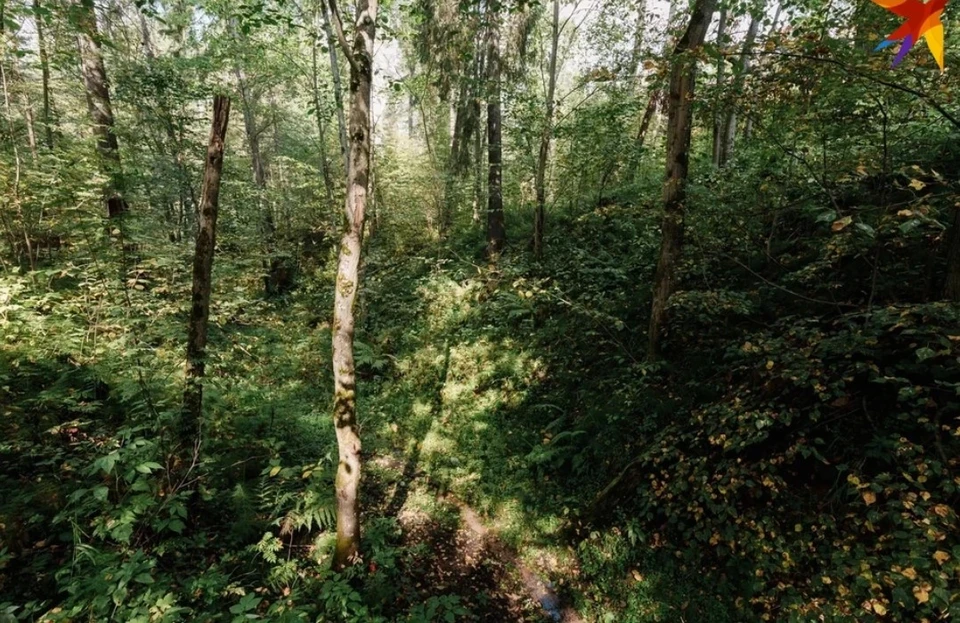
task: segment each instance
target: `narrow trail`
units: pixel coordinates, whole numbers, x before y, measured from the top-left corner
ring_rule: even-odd
[[[584,619],[568,604],[564,603],[545,576],[559,573],[548,563],[543,564],[544,569],[536,569],[528,563],[491,528],[474,508],[449,493],[435,493],[422,481],[423,474],[396,456],[380,456],[373,462],[380,468],[401,476],[394,486],[389,506],[389,516],[395,516],[402,528],[405,545],[414,548],[420,547],[425,551],[415,567],[407,570],[422,586],[431,586],[438,591],[458,594],[480,621],[528,623],[547,620],[559,623],[583,623]]]
[[[460,508],[461,530],[469,533],[471,541],[477,543],[477,552],[485,552],[496,557],[507,567],[515,569],[518,573],[523,587],[528,597],[539,604],[545,613],[555,621],[565,623],[584,623],[573,607],[563,605],[560,598],[554,590],[551,583],[543,581],[540,576],[523,561],[518,554],[507,546],[496,533],[487,527],[477,512],[470,506],[448,495],[445,500]]]

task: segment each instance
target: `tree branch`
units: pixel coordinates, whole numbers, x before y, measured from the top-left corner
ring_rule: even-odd
[[[359,72],[360,68],[358,62],[353,53],[344,32],[343,25],[339,10],[335,0],[327,0],[331,15],[330,20],[333,24],[334,30],[345,57],[346,57],[351,67],[354,71]]]
[[[748,53],[753,56],[778,56],[824,63],[834,65],[850,75],[909,94],[914,96],[935,110],[955,128],[960,129],[960,119],[949,111],[941,104],[924,92],[865,73],[839,60],[827,57],[820,57],[803,54],[777,51],[758,51]],[[735,56],[737,54],[726,54]]]

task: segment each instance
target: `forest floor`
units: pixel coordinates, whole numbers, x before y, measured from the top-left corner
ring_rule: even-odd
[[[374,479],[386,484],[383,512],[396,517],[403,534],[403,547],[417,553],[404,573],[413,587],[431,587],[432,591],[456,595],[478,621],[505,622],[510,621],[525,622],[551,620],[566,623],[580,623],[584,621],[577,612],[554,588],[554,580],[577,575],[577,569],[558,557],[541,552],[530,557],[507,544],[494,526],[475,509],[452,494],[438,489],[410,460],[404,461],[392,454],[373,458]]]

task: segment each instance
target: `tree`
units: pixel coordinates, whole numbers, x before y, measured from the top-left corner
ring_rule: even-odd
[[[122,172],[119,145],[114,126],[114,116],[111,101],[109,84],[103,59],[95,9],[93,0],[77,0],[75,11],[81,60],[81,72],[86,89],[88,109],[103,165],[109,181],[104,194],[107,215],[114,218],[127,211],[128,207],[123,194]]]
[[[487,242],[487,251],[491,258],[495,258],[503,249],[506,239],[502,189],[502,148],[501,105],[501,66],[499,30],[500,26],[498,3],[494,3],[488,10],[486,28],[487,112],[488,170]]]
[[[39,58],[41,66],[42,90],[42,120],[45,144],[48,150],[52,150],[54,145],[52,110],[50,88],[50,73],[47,47],[44,30],[45,21],[44,12],[39,0],[33,0],[32,6],[36,31]]]
[[[732,93],[739,93],[742,89],[744,79],[750,72],[752,61],[752,49],[757,36],[760,20],[753,14],[750,21],[740,56],[737,73],[733,81]],[[725,116],[719,134],[716,154],[718,166],[724,166],[732,155],[736,138],[737,120],[736,107],[730,107]]]
[[[359,0],[356,5],[353,44],[347,41],[336,0],[329,0],[330,16],[342,50],[350,65],[349,165],[346,172],[346,196],[344,230],[341,238],[336,279],[332,331],[334,386],[333,416],[338,446],[339,458],[335,485],[337,501],[337,537],[333,564],[335,569],[343,569],[359,560],[360,525],[358,492],[361,474],[361,447],[356,408],[356,369],[354,351],[355,307],[359,284],[365,212],[367,205],[371,152],[370,102],[373,73],[373,50],[379,0]]]
[[[541,137],[535,182],[536,202],[534,221],[533,248],[535,257],[542,258],[545,220],[546,182],[546,172],[553,129],[553,122],[557,73],[557,56],[560,30],[559,25],[559,0],[554,0],[551,27],[551,45],[548,69],[548,81],[545,104],[544,125]],[[632,78],[636,71],[636,63],[633,64]],[[635,52],[634,57],[638,58],[639,54]]]
[[[350,162],[346,120],[344,114],[343,94],[339,64],[336,49],[336,41],[331,26],[331,20],[325,0],[317,0],[321,8],[323,20],[323,26],[327,39],[327,46],[333,86],[334,99],[338,124],[338,135],[344,166],[344,175],[348,172]]]
[[[714,114],[712,159],[714,166],[719,168],[723,154],[723,139],[724,117],[719,113]],[[728,9],[725,7],[719,11],[719,20],[716,37],[716,46],[718,51],[722,50],[725,43]],[[722,89],[724,82],[725,59],[722,55],[717,63],[716,78],[716,83],[718,91]]]
[[[206,348],[212,284],[212,270],[214,255],[221,180],[227,127],[229,119],[230,101],[227,97],[219,95],[214,98],[211,129],[206,156],[193,265],[192,303],[189,316],[186,367],[186,387],[184,393],[181,426],[181,443],[185,448],[192,445],[194,461],[199,450],[201,436],[203,380],[205,373]]]
[[[648,355],[652,360],[658,357],[668,299],[674,291],[677,268],[682,254],[687,180],[692,124],[696,66],[695,54],[702,45],[717,0],[697,0],[692,8],[689,22],[686,31],[674,48],[669,86],[667,136],[666,174],[663,190],[664,215],[661,226],[661,243],[654,281],[648,340]]]

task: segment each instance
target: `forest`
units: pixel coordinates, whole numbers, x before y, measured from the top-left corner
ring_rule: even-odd
[[[0,0],[0,622],[444,622],[960,622],[960,20],[943,0]]]

